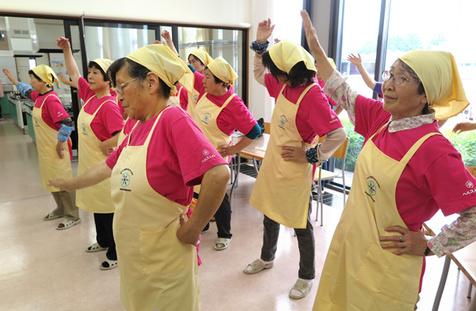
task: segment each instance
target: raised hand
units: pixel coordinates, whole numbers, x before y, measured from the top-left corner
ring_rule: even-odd
[[[362,60],[360,54],[354,55],[356,54],[350,54],[347,56],[347,60],[352,63],[352,64],[356,66],[360,66],[362,64]]]
[[[270,36],[271,36],[274,29],[275,25],[272,25],[270,17],[266,20],[264,20],[258,24],[256,36],[256,41],[260,42],[262,43],[267,41]]]
[[[69,39],[62,36],[57,38],[57,45],[60,49],[64,50],[70,48],[71,48],[70,42]]]
[[[19,83],[17,79],[15,78],[13,74],[8,68],[4,67],[2,70],[2,71],[11,83],[16,85],[17,84]]]
[[[169,31],[165,30],[161,33],[161,36],[166,42],[171,41],[172,41],[171,35],[170,35]]]
[[[453,132],[457,133],[458,134],[462,132],[474,130],[476,130],[476,123],[472,122],[463,122],[456,124],[457,125],[453,128]]]

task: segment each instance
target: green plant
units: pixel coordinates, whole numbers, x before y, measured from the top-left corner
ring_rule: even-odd
[[[342,120],[343,125],[349,139],[348,149],[347,152],[345,170],[348,171],[354,171],[355,167],[355,163],[358,156],[361,150],[364,139],[362,136],[354,132],[354,125],[347,119]],[[342,161],[336,161],[336,167],[342,169]]]
[[[466,166],[476,166],[476,131],[464,132],[460,134],[456,134],[449,130],[443,133],[461,154],[464,162]]]

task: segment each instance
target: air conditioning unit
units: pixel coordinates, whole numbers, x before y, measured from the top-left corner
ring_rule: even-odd
[[[35,24],[33,19],[29,18],[5,17],[6,33],[8,40],[9,45],[9,49],[12,50],[16,53],[32,53],[38,50],[38,45],[37,34]]]

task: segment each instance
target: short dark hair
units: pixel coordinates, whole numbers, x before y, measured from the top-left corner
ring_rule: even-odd
[[[126,64],[128,65],[128,74],[133,78],[143,81],[147,78],[148,72],[152,72],[144,66],[128,58],[124,57],[117,60],[112,63],[108,70],[108,75],[110,78],[113,86],[117,86],[116,76],[118,71]],[[160,90],[161,96],[167,99],[170,97],[170,93],[171,89],[165,82],[160,79]]]
[[[110,81],[110,79],[109,77],[104,71],[99,64],[93,61],[90,61],[88,64],[88,68],[92,69],[96,69],[98,70],[102,73],[104,81]]]
[[[262,61],[264,66],[269,69],[270,73],[276,78],[280,76],[285,77],[290,83],[291,87],[296,87],[308,84],[313,82],[316,72],[311,70],[307,69],[303,61],[296,63],[291,69],[288,74],[277,67],[271,58],[268,51],[262,54]]]

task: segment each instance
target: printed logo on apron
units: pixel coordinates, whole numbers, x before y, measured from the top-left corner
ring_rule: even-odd
[[[202,116],[201,120],[203,123],[208,124],[210,122],[211,118],[211,113],[207,112],[206,114],[205,112]]]
[[[120,174],[120,190],[125,191],[131,191],[130,186],[133,173],[130,169],[126,168],[122,170]]]
[[[284,114],[282,114],[281,116],[280,114],[279,120],[279,124],[278,126],[283,129],[287,128],[286,127],[286,122],[287,124],[288,120]]]
[[[380,187],[379,183],[378,182],[373,176],[369,176],[368,178],[367,176],[367,189],[365,192],[366,195],[369,196],[372,201],[375,202],[374,196],[375,196]]]

